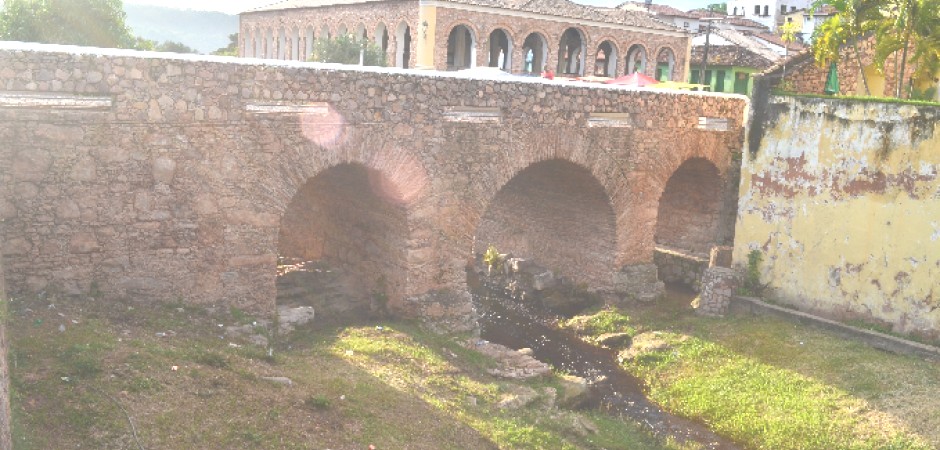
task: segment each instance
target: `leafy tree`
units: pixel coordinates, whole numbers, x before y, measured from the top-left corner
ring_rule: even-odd
[[[800,30],[796,23],[792,22],[787,22],[780,27],[781,37],[785,44],[785,56],[782,68],[782,77],[786,79],[786,62],[789,56],[789,44],[796,40],[797,32]]]
[[[870,89],[864,72],[858,45],[858,41],[877,28],[881,15],[881,7],[884,0],[817,0],[810,6],[814,11],[828,4],[836,10],[835,14],[817,28],[814,34],[812,49],[816,63],[822,67],[826,66],[831,62],[838,62],[840,58],[840,49],[845,45],[850,45],[854,51],[858,70],[861,74],[866,93],[870,96]]]
[[[136,41],[125,22],[125,16],[122,0],[5,0],[0,15],[0,39],[59,44],[70,44],[101,47],[124,48],[134,48]]]
[[[212,53],[213,55],[226,56],[237,56],[238,51],[239,39],[239,33],[234,33],[229,35],[229,39],[230,41],[228,46],[218,49]]]
[[[315,41],[312,53],[308,61],[347,64],[373,66],[386,66],[386,54],[374,43],[359,39],[351,35],[346,35],[328,39],[320,39]]]
[[[727,14],[727,4],[728,3],[725,2],[721,3],[715,3],[707,5],[706,9],[710,11],[711,11],[723,14]]]
[[[190,47],[180,42],[170,41],[165,41],[155,46],[154,50],[160,52],[187,53],[196,54],[200,53],[195,49]]]
[[[900,52],[900,58],[895,58],[895,78],[897,82],[894,88],[895,96],[900,98],[903,92],[904,80],[908,62],[915,65],[915,75],[920,76],[932,76],[940,65],[940,47],[938,43],[940,31],[940,0],[889,0],[884,9],[885,13],[877,29],[876,36],[877,41],[875,57],[875,62],[880,70],[885,71],[884,64],[889,57]]]

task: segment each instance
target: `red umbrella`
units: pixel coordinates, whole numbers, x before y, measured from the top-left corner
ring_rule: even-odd
[[[658,81],[653,78],[638,72],[634,72],[633,74],[621,76],[606,82],[606,84],[626,85],[629,86],[641,87],[658,83]]]

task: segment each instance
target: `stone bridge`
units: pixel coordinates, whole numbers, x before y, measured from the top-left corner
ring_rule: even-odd
[[[366,291],[384,293],[394,311],[458,327],[471,315],[465,268],[489,244],[535,261],[575,280],[605,291],[649,296],[661,289],[652,260],[655,244],[699,252],[731,240],[735,213],[737,159],[743,144],[746,99],[736,96],[621,89],[516,77],[471,78],[452,74],[392,69],[366,70],[341,66],[8,43],[1,43],[0,60],[0,242],[7,285],[13,296],[40,292],[235,306],[260,314],[274,311],[278,255],[329,260],[346,268]]]

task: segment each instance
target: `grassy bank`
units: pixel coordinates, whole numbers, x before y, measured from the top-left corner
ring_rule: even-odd
[[[940,403],[935,394],[940,391],[940,364],[906,356],[891,354],[818,330],[771,317],[733,317],[725,319],[709,319],[693,316],[687,295],[673,293],[663,302],[653,305],[641,305],[626,311],[605,311],[569,321],[568,326],[582,330],[586,339],[625,327],[635,336],[631,347],[621,349],[622,367],[647,381],[651,398],[672,412],[704,422],[715,431],[754,449],[940,449]]]
[[[412,324],[381,323],[324,330],[300,330],[281,340],[272,359],[263,349],[226,336],[220,326],[252,321],[239,311],[210,312],[181,305],[159,306],[97,302],[68,303],[48,300],[15,301],[10,322],[15,444],[19,449],[86,448],[139,448],[156,449],[363,449],[373,445],[379,449],[575,448],[642,449],[676,448],[656,441],[636,426],[594,412],[576,412],[553,406],[560,382],[554,378],[525,382],[500,380],[486,373],[494,361],[459,344],[462,339],[429,334]],[[526,407],[500,408],[500,402],[525,392],[538,394]],[[262,377],[288,377],[291,385],[266,380]]]

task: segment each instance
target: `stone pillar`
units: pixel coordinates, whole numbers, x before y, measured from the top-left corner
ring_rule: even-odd
[[[737,272],[730,268],[720,267],[709,267],[705,272],[703,276],[701,294],[693,301],[693,306],[698,315],[717,317],[722,317],[727,314],[730,303],[740,281],[740,276]]]
[[[644,302],[649,302],[661,298],[665,291],[665,286],[663,282],[658,279],[658,272],[655,263],[623,266],[618,272],[614,274],[614,288],[617,293],[623,295],[626,299],[637,300]]]
[[[0,324],[0,450],[12,449],[11,424],[10,392],[9,379],[9,371],[7,355],[8,343],[6,332],[6,324],[8,313],[8,302],[5,291],[5,285],[2,258],[0,258],[0,304]],[[0,242],[0,249],[2,249],[2,242]]]
[[[520,45],[513,46],[511,51],[510,64],[510,72],[514,74],[522,74],[524,69],[525,60],[523,51],[523,47],[520,43]]]
[[[710,252],[709,267],[715,267],[732,268],[732,261],[733,247],[729,246],[713,246]]]
[[[433,291],[407,298],[402,309],[394,312],[398,315],[419,318],[434,331],[443,333],[473,331],[479,327],[477,314],[474,308],[470,294],[465,287],[461,289],[445,289]]]

